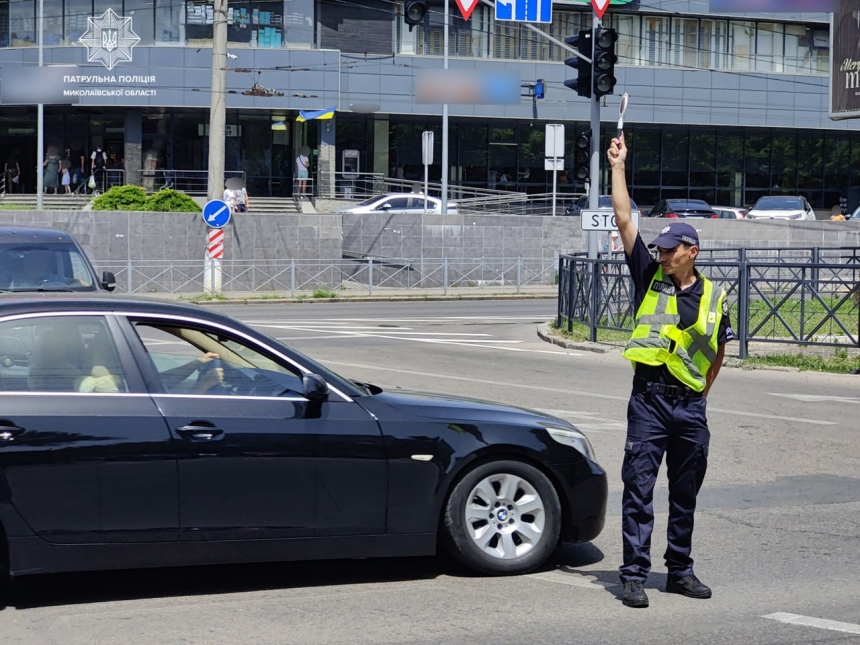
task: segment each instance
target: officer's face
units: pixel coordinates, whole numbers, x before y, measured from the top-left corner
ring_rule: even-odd
[[[681,244],[672,248],[657,247],[658,253],[658,259],[663,269],[664,274],[668,275],[672,275],[685,272],[691,268],[698,253],[698,247]]]

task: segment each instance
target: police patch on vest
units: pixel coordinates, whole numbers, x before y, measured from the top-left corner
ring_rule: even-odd
[[[651,289],[660,293],[666,294],[672,296],[674,296],[676,292],[675,286],[672,284],[654,280],[651,285]]]

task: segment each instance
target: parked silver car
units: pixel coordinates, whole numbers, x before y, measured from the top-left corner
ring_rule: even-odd
[[[395,214],[421,213],[425,212],[425,199],[426,201],[426,212],[433,214],[442,214],[442,204],[440,199],[413,193],[394,193],[375,196],[356,204],[339,208],[334,211],[339,213],[366,214],[384,212]],[[458,204],[449,201],[447,205],[447,214],[459,214]]]
[[[812,220],[816,219],[813,209],[803,196],[765,196],[759,199],[747,214],[747,219]]]

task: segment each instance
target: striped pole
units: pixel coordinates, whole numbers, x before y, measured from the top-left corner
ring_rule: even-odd
[[[207,238],[207,265],[204,275],[204,291],[214,295],[221,292],[222,280],[221,260],[224,254],[224,233],[223,229],[209,228]]]
[[[223,229],[210,228],[208,231],[208,240],[207,249],[209,259],[215,259],[219,260],[223,258],[224,250],[224,233]]]

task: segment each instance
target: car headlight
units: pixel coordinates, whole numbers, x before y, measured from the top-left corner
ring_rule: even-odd
[[[805,213],[801,212],[790,215],[790,219],[798,220],[801,219],[805,219]]]
[[[577,450],[589,459],[595,462],[595,457],[593,448],[586,436],[577,430],[571,429],[545,428],[552,439],[561,444],[575,448]]]

